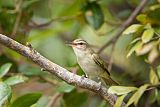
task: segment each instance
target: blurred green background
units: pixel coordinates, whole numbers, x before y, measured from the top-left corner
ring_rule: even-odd
[[[74,73],[81,75],[83,74],[83,72],[78,65],[73,50],[64,43],[67,41],[71,41],[78,38],[85,39],[92,47],[96,52],[103,45],[112,38],[121,26],[120,26],[131,14],[141,1],[139,0],[67,0],[0,0],[0,33],[7,35],[25,45],[28,42],[40,53],[50,60],[57,64],[58,64]],[[10,104],[6,104],[3,106],[20,107],[109,107],[111,106],[95,93],[76,87],[69,85],[56,77],[51,75],[46,72],[41,71],[39,67],[29,60],[0,44],[0,67],[8,62],[12,64],[10,71],[1,79],[6,81],[6,78],[18,75],[24,76],[29,79],[24,79],[23,83],[12,86],[12,96]],[[121,36],[116,43],[113,51],[112,45],[109,46],[99,55],[108,63],[113,60],[111,72],[113,78],[122,85],[127,86],[134,86],[138,87],[145,83],[149,83],[149,75],[150,67],[157,68],[159,71],[157,75],[160,71],[157,67],[159,64],[160,47],[159,43],[160,39],[156,40],[158,42],[157,52],[150,55],[150,61],[148,58],[149,53],[139,56],[138,54],[133,53],[130,57],[126,57],[129,50],[131,41],[136,38],[141,37],[141,34],[137,34],[121,35]],[[160,36],[160,0],[148,0],[148,2],[145,6],[142,13],[146,17],[141,17],[134,20],[133,24],[141,24],[145,26],[149,24],[154,29],[156,37]],[[138,107],[156,107],[160,106],[160,92],[158,90],[150,90],[145,93],[139,103]],[[27,101],[23,99],[29,99],[31,100],[29,105],[25,105]],[[159,54],[156,57],[155,54]]]

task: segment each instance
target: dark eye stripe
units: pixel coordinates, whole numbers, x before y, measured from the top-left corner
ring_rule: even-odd
[[[80,42],[82,43],[78,43],[79,45],[83,45],[85,43]]]

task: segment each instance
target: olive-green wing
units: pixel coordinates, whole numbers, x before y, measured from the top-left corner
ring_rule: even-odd
[[[108,72],[107,66],[106,66],[104,61],[96,54],[92,54],[93,59],[97,65],[99,65],[102,69],[106,71],[108,75],[110,75],[109,70]]]

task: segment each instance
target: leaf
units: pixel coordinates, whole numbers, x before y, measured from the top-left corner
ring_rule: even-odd
[[[10,77],[5,80],[4,82],[7,84],[12,86],[13,85],[27,81],[29,79],[27,77],[20,75],[16,75],[11,77]]]
[[[155,89],[153,90],[152,90],[149,96],[149,100],[150,104],[154,103],[155,102],[157,97],[158,97],[158,91],[159,90]]]
[[[137,38],[136,38],[133,40],[132,40],[130,44],[133,44],[139,41],[140,40],[142,39],[139,37]]]
[[[10,100],[12,94],[11,87],[7,84],[3,82],[0,82],[0,107],[2,107],[3,104],[8,100]]]
[[[101,26],[104,22],[104,15],[99,4],[98,5],[96,1],[92,2],[88,2],[82,9],[84,11],[84,15],[85,19],[89,25],[90,25],[94,28],[97,29],[101,27]]]
[[[160,65],[158,65],[157,70],[158,77],[160,78]]]
[[[158,103],[159,107],[160,105],[160,90],[158,90],[158,94],[156,99]]]
[[[125,94],[119,97],[118,98],[114,106],[115,107],[121,107],[123,100],[127,94]]]
[[[68,93],[75,89],[75,86],[70,85],[64,82],[63,81],[57,89],[57,91],[64,93]]]
[[[29,107],[34,104],[38,101],[42,94],[38,93],[28,93],[30,94],[26,94],[22,96],[21,96],[14,101],[11,105],[11,107]]]
[[[122,33],[127,35],[132,34],[143,28],[144,26],[140,24],[134,24],[130,26]]]
[[[141,86],[132,96],[129,100],[126,105],[127,107],[133,103],[134,103],[135,106],[137,106],[137,104],[140,98],[146,89],[146,88],[150,85],[146,84],[142,86]]]
[[[75,90],[69,93],[65,93],[63,96],[64,101],[65,103],[64,104],[68,105],[65,107],[87,107],[88,106],[87,103],[88,99],[87,101],[87,93],[83,92],[78,92]]]
[[[6,73],[7,75],[7,73],[11,67],[13,65],[11,63],[7,63],[3,65],[0,67],[0,78],[2,78]]]
[[[149,42],[152,38],[154,34],[154,30],[151,28],[146,30],[145,30],[142,35],[142,42],[145,43]]]
[[[148,43],[144,45],[143,46],[140,50],[136,51],[136,54],[139,55],[143,55],[147,53],[152,50],[152,49],[155,45],[155,42],[152,42]]]
[[[140,22],[144,24],[147,22],[147,15],[145,14],[141,14],[136,17],[136,19]]]
[[[157,75],[153,69],[154,68],[151,68],[149,78],[150,76],[150,83],[154,85],[159,83],[159,80]]]
[[[112,86],[108,89],[108,93],[120,95],[126,94],[136,90],[138,89],[135,87],[119,86]]]
[[[46,96],[42,96],[37,102],[35,105],[35,107],[47,107],[47,105],[51,99],[49,98],[51,97]]]
[[[157,47],[153,47],[148,56],[148,61],[149,63],[153,63],[156,59],[157,58],[159,57],[159,50],[158,52]]]
[[[140,49],[141,49],[142,45],[143,45],[141,41],[138,41],[129,51],[127,55],[127,59],[134,51],[138,50],[137,51]]]

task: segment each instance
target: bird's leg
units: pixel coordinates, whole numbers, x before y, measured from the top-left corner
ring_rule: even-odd
[[[32,52],[36,53],[36,49],[35,51],[32,46],[28,41],[26,44],[27,48],[28,46]]]
[[[97,77],[99,86],[103,85],[102,84],[101,79],[100,77]]]
[[[46,69],[45,68],[41,68],[41,71],[46,71]]]
[[[82,75],[82,79],[87,78],[88,78],[88,75],[86,74],[84,75]]]

